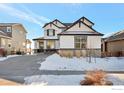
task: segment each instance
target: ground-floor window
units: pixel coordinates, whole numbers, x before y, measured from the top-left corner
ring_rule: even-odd
[[[73,37],[75,38],[75,48],[78,49],[82,49],[86,48],[87,40],[87,36],[77,36]]]

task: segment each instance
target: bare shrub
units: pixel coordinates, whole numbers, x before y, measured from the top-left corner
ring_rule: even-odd
[[[107,82],[105,78],[106,78],[106,75],[108,75],[105,72],[101,70],[94,70],[94,71],[89,71],[86,73],[85,80],[82,80],[80,83],[81,85],[112,85],[112,82],[110,83],[109,84],[107,83],[108,81]],[[109,82],[110,82],[110,81]]]

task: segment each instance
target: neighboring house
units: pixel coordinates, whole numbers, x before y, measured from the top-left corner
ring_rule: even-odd
[[[80,54],[86,56],[87,54],[86,52],[90,50],[92,50],[92,53],[90,54],[94,53],[98,55],[102,54],[101,53],[101,38],[103,35],[92,28],[92,26],[95,24],[89,20],[85,17],[82,17],[73,23],[63,23],[56,19],[54,21],[47,23],[43,26],[44,30],[44,37],[38,39],[34,39],[35,41],[35,48],[37,49],[39,49],[39,47],[36,48],[36,43],[40,44],[39,43],[38,40],[41,40],[44,42],[42,44],[45,46],[43,47],[44,51],[53,50],[59,50],[57,51],[61,54],[63,54],[68,52],[68,54],[73,55],[77,52],[77,53],[80,52],[82,53]]]
[[[102,52],[106,54],[106,56],[124,56],[124,31],[120,31],[106,38],[103,38],[102,41]]]
[[[0,47],[2,47],[6,50],[8,54],[11,54],[12,52],[15,53],[18,51],[24,52],[25,54],[26,50],[26,36],[27,32],[23,26],[22,24],[18,23],[0,23],[0,39],[1,37]]]
[[[10,51],[11,50],[10,46],[11,42],[11,37],[7,35],[9,34],[3,32],[3,31],[0,30],[0,49],[2,48],[3,49]],[[0,56],[3,55],[2,51],[0,50]]]
[[[32,52],[31,46],[32,42],[28,39],[26,41],[26,52],[27,54],[31,54]]]

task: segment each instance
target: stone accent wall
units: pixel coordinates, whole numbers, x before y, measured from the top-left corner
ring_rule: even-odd
[[[101,57],[101,49],[91,49],[83,50],[73,49],[75,50],[71,49],[62,49],[58,50],[59,55],[65,57],[86,57],[90,56],[95,57]]]

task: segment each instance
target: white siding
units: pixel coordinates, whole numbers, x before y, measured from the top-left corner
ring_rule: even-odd
[[[55,49],[59,49],[59,40],[56,40],[55,43]]]
[[[62,30],[55,26],[56,25],[51,24],[52,26],[50,28],[50,24],[48,25],[44,28],[44,38],[47,39],[58,39],[58,38],[57,34],[61,32]],[[47,36],[47,31],[46,30],[49,29],[54,29],[55,31],[55,36]]]
[[[67,30],[68,31],[92,31],[93,33],[93,30],[88,27],[82,23],[81,22],[81,27],[79,27],[79,23],[75,24],[74,26]]]
[[[101,48],[101,36],[88,36],[87,39],[87,48]]]
[[[84,19],[84,23],[90,26],[94,25],[88,21],[89,20]]]
[[[60,36],[60,48],[64,48],[62,49],[67,48],[72,48],[73,50],[74,46],[74,36]]]
[[[39,42],[35,41],[34,42],[34,49],[39,49]]]
[[[55,20],[53,23],[60,27],[66,27],[64,25],[57,21],[57,25]]]

